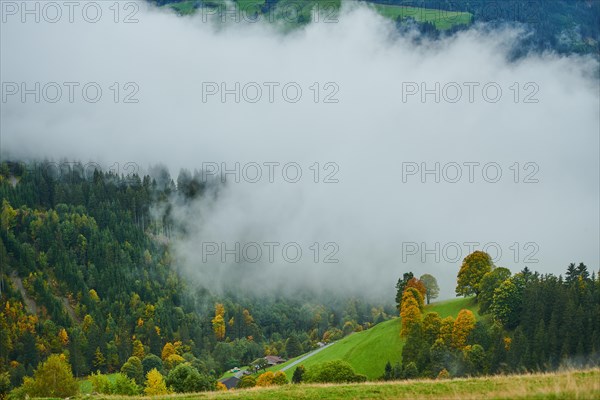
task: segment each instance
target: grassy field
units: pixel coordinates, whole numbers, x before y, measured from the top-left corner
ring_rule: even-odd
[[[417,8],[404,6],[375,4],[374,7],[381,15],[396,20],[398,17],[405,18],[413,17],[417,22],[430,22],[434,24],[438,30],[445,30],[457,25],[470,25],[472,18],[472,14],[465,12],[454,12],[436,9]]]
[[[600,369],[584,371],[576,371],[548,374],[536,374],[457,379],[439,381],[435,380],[422,380],[391,382],[376,382],[359,384],[327,385],[288,385],[280,387],[260,388],[181,395],[157,396],[151,399],[224,399],[272,400],[289,399],[394,399],[429,400],[433,399],[458,400],[495,400],[534,399],[538,400],[579,399],[600,399]],[[119,396],[95,396],[96,399],[104,399],[117,400],[134,398]]]
[[[287,25],[297,25],[298,19],[305,22],[310,21],[318,9],[321,21],[330,22],[337,20],[337,16],[342,0],[279,0],[270,17],[259,17],[259,20],[270,20],[274,19],[283,22]],[[374,9],[383,16],[394,20],[399,17],[404,18],[412,17],[419,22],[432,22],[440,30],[446,30],[456,25],[471,24],[472,14],[465,12],[453,12],[442,10],[393,5],[373,4]],[[234,0],[241,11],[240,18],[249,19],[254,18],[254,12],[261,14],[261,9],[266,0]],[[173,9],[181,15],[189,15],[195,13],[197,8],[200,3],[196,0],[186,0],[164,6]],[[225,0],[209,0],[204,2],[204,7],[214,7],[225,9]]]
[[[389,360],[392,364],[401,361],[401,356],[404,340],[399,336],[400,328],[400,317],[380,323],[368,330],[352,334],[338,341],[330,347],[307,359],[302,364],[307,368],[319,363],[340,359],[348,362],[352,365],[356,372],[367,376],[369,380],[377,379],[383,374],[385,365]],[[460,298],[432,304],[426,307],[425,312],[438,312],[442,318],[450,315],[455,317],[462,308],[469,309],[475,313],[476,318],[480,318],[477,312],[477,306],[471,298],[466,299]],[[277,371],[284,367],[294,360],[283,363],[268,370]],[[287,376],[290,380],[295,366],[285,371]]]

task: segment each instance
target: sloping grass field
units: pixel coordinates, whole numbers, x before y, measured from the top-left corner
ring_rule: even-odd
[[[600,368],[586,371],[574,371],[546,374],[516,375],[446,380],[421,380],[390,382],[375,382],[358,384],[326,385],[289,385],[276,387],[235,390],[224,392],[207,392],[195,394],[156,396],[151,399],[224,399],[272,400],[291,399],[399,399],[424,400],[440,399],[449,400],[500,400],[533,399],[539,400],[578,399],[591,400],[600,398]],[[95,399],[119,400],[132,399],[132,397],[114,396],[94,396]]]
[[[455,12],[438,9],[432,9],[404,6],[393,5],[375,4],[374,7],[380,14],[394,20],[398,18],[413,18],[419,22],[430,22],[434,24],[438,30],[446,30],[451,28],[456,25],[469,25],[472,20],[472,14],[467,12]]]
[[[378,379],[384,372],[385,364],[389,361],[393,365],[397,362],[401,362],[401,355],[405,340],[399,336],[401,325],[400,317],[380,323],[368,330],[352,334],[338,341],[334,344],[302,362],[307,369],[316,364],[339,359],[349,362],[357,373],[366,375],[369,380]],[[461,309],[470,309],[478,319],[477,307],[472,298],[460,298],[432,304],[426,307],[425,312],[437,312],[443,318],[449,316],[456,317]],[[271,368],[272,371],[277,371],[294,361],[290,361]],[[295,366],[285,371],[288,380],[292,377]]]
[[[383,16],[395,20],[399,17],[402,19],[411,18],[419,22],[432,22],[438,30],[447,30],[456,25],[469,25],[472,21],[472,14],[467,12],[456,12],[437,9],[433,9],[396,5],[372,4],[375,10]],[[342,0],[279,0],[273,11],[275,19],[291,22],[301,16],[303,21],[310,21],[317,9],[322,21],[331,22],[335,20],[337,12],[342,4]],[[199,7],[226,9],[225,0],[207,0],[202,3],[197,0],[185,0],[180,2],[171,3],[164,6],[173,9],[182,15],[189,15],[195,13]],[[240,18],[250,19],[254,17],[254,12],[261,14],[261,9],[266,0],[234,0],[241,11]],[[263,17],[262,19],[272,19]]]
[[[93,399],[122,400],[138,398],[191,400],[196,399],[246,399],[251,400],[310,399],[400,399],[423,400],[441,399],[454,400],[494,400],[533,399],[541,400],[576,399],[600,399],[600,368],[583,371],[570,371],[542,374],[508,375],[500,376],[443,380],[433,380],[429,379],[391,382],[371,382],[355,384],[311,384],[289,385],[263,388],[239,389],[223,392],[209,392],[148,397],[135,397],[95,395]],[[369,330],[349,335],[302,362],[308,368],[321,362],[339,359],[348,361],[358,373],[364,374],[373,381],[381,376],[386,362],[394,363],[401,360],[401,353],[404,341],[400,336],[400,318],[395,318],[375,326]],[[455,317],[462,308],[472,310],[476,317],[480,318],[476,311],[477,307],[472,298],[450,300],[429,305],[424,312],[438,312],[442,318],[450,315]],[[281,369],[294,360],[271,368],[273,371]],[[285,372],[290,379],[295,366]]]

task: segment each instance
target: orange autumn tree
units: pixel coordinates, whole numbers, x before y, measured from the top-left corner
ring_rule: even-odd
[[[401,307],[401,324],[402,322],[401,336],[406,337],[410,332],[421,324],[423,298],[418,291],[413,288],[408,288],[403,292]]]
[[[474,315],[472,311],[466,309],[462,309],[459,313],[454,323],[452,334],[452,346],[460,350],[464,349],[467,343],[468,337],[473,330],[475,326],[476,320]]]
[[[405,288],[405,292],[408,288],[413,288],[417,290],[421,294],[422,298],[425,298],[427,291],[425,284],[419,279],[416,278],[416,277],[412,277],[407,283]]]
[[[421,293],[416,289],[413,287],[407,287],[404,292],[402,296],[402,304],[404,303],[404,299],[409,296],[415,299],[416,301],[418,306],[421,312],[424,308],[424,298]],[[401,309],[402,311],[402,306]]]

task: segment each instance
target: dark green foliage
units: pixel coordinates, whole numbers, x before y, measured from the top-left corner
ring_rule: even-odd
[[[141,388],[137,385],[135,380],[126,376],[122,374],[117,374],[114,381],[111,385],[111,394],[126,395],[136,395],[141,393]]]
[[[128,360],[121,368],[121,372],[129,378],[134,380],[139,385],[143,384],[144,380],[144,372],[142,364],[138,357],[132,356]]]
[[[485,22],[497,27],[507,23],[521,23],[531,30],[531,34],[523,37],[520,43],[514,50],[514,57],[524,55],[533,50],[543,51],[552,50],[561,53],[587,53],[598,54],[600,39],[600,2],[594,1],[563,0],[557,1],[531,1],[511,0],[495,1],[485,0],[453,1],[427,0],[410,1],[402,0],[370,0],[379,3],[405,5],[451,11],[469,12],[473,14],[473,22]],[[423,24],[416,27],[433,38],[438,36],[437,32],[431,33],[433,28]],[[464,29],[467,27],[461,26],[451,31]]]
[[[299,365],[301,366],[296,367],[293,374],[292,379],[292,383],[297,384],[302,382],[305,371],[305,367],[303,365]]]
[[[315,365],[308,369],[304,375],[304,381],[310,383],[334,383],[357,382],[361,382],[366,381],[366,377],[364,375],[356,374],[353,368],[348,362],[340,360],[335,360]]]
[[[153,354],[149,354],[145,356],[146,357],[142,360],[143,372],[145,377],[149,371],[153,369],[157,369],[159,372],[162,371],[163,367],[163,363],[160,357],[157,356]]]
[[[8,393],[11,387],[10,376],[8,372],[3,372],[5,373],[0,373],[0,399],[4,399],[5,397]]]
[[[405,379],[412,379],[416,378],[420,375],[419,374],[417,366],[414,362],[409,362],[404,368],[402,374],[402,378]]]
[[[388,361],[385,366],[384,375],[383,374],[383,379],[387,381],[393,379],[393,369],[390,362]]]
[[[475,376],[485,374],[487,368],[486,356],[484,348],[478,344],[467,347],[463,352],[464,361],[465,365],[465,370],[467,375]]]
[[[503,282],[511,276],[511,272],[506,268],[499,267],[492,270],[492,271],[484,275],[480,283],[480,292],[478,297],[479,311],[482,314],[486,313],[492,304],[493,300],[494,292],[501,284]]]
[[[288,358],[293,358],[303,353],[302,343],[301,343],[296,335],[291,335],[288,339],[286,343],[286,351]]]
[[[399,278],[398,282],[396,284],[396,301],[397,309],[400,309],[401,302],[402,298],[402,295],[407,284],[410,279],[414,278],[414,274],[412,272],[408,272],[403,274],[402,278]]]
[[[241,389],[244,388],[248,388],[255,387],[256,385],[256,379],[257,378],[252,375],[246,375],[241,378],[236,387]]]
[[[215,386],[215,379],[199,373],[197,369],[186,363],[180,364],[170,371],[167,377],[166,382],[167,386],[172,388],[176,393],[196,392],[213,390]]]

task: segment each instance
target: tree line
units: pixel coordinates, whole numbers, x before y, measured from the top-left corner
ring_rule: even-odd
[[[425,285],[407,273],[399,282],[397,300],[402,320],[401,335],[407,339],[402,352],[402,364],[387,365],[382,378],[392,379],[424,377],[439,378],[539,371],[552,371],[564,366],[575,367],[596,366],[600,364],[600,277],[583,263],[568,265],[564,277],[530,271],[527,267],[514,275],[508,269],[494,266],[489,255],[481,251],[475,251],[464,259],[457,277],[456,294],[472,298],[474,309],[462,309],[456,318],[451,317],[441,318],[437,312],[426,312],[423,299],[426,295]]]

